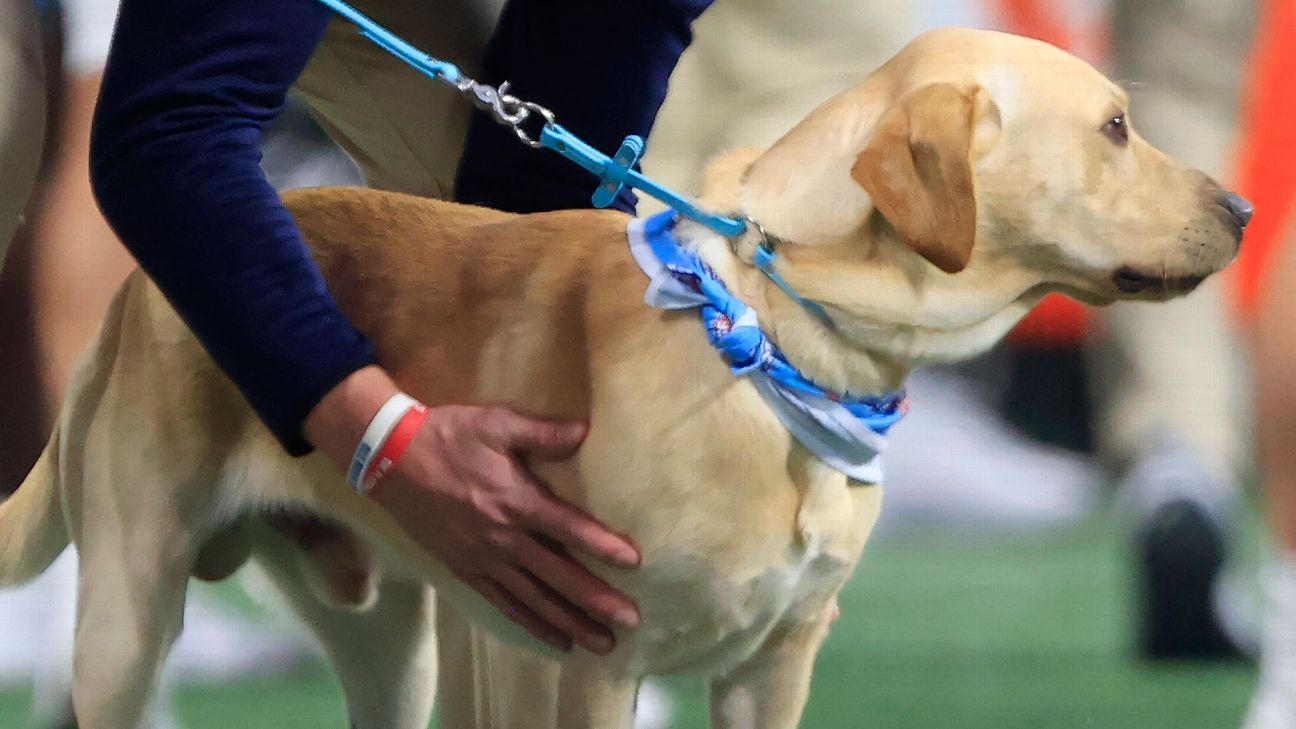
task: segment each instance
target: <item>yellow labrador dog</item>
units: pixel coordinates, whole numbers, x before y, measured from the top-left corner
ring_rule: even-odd
[[[552,660],[513,650],[462,621],[444,620],[442,640],[459,645],[460,663],[447,662],[446,726],[628,728],[638,681],[647,675],[695,670],[710,677],[716,727],[787,729],[797,724],[836,593],[852,571],[881,508],[880,485],[857,483],[818,459],[788,432],[749,379],[735,376],[709,342],[696,312],[667,312],[644,305],[647,278],[627,248],[627,217],[613,212],[576,211],[520,216],[375,191],[324,188],[285,196],[341,304],[406,391],[429,403],[504,403],[529,415],[590,421],[588,440],[570,460],[530,464],[554,491],[636,541],[644,557],[639,570],[589,566],[639,602],[643,625],[619,634],[617,650],[603,659],[579,652]],[[830,324],[797,304],[752,265],[758,234],[728,240],[698,225],[681,223],[675,233],[750,307],[793,364],[822,386],[854,393],[889,393],[919,364],[963,358],[986,349],[1048,292],[1062,291],[1094,304],[1123,299],[1161,300],[1185,293],[1233,259],[1250,212],[1245,202],[1152,148],[1130,127],[1126,93],[1086,64],[1044,43],[984,31],[942,30],[922,36],[859,85],[827,101],[769,149],[734,151],[705,172],[703,200],[713,209],[750,216],[779,241],[778,274],[826,312]],[[11,584],[39,573],[71,540],[82,556],[74,697],[83,729],[131,729],[179,624],[188,576],[226,575],[254,550],[316,628],[338,668],[357,729],[424,727],[433,693],[432,619],[424,585],[496,636],[539,647],[414,544],[382,509],[352,491],[324,457],[287,458],[150,281],[138,273],[123,287],[68,396],[59,426],[33,472],[0,511],[0,581]],[[328,525],[291,541],[263,525],[272,511],[309,515]]]

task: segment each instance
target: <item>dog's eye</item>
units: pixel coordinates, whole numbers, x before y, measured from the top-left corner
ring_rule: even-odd
[[[1127,145],[1129,140],[1129,132],[1124,113],[1114,117],[1106,123],[1102,129],[1103,134],[1113,143],[1119,146],[1123,147]]]

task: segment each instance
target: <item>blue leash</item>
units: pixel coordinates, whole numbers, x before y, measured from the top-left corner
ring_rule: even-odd
[[[471,80],[454,64],[435,58],[413,46],[341,0],[319,0],[326,6],[358,26],[362,35],[430,78],[449,84],[470,97],[478,107],[491,113],[497,121],[512,128],[519,139],[533,147],[550,149],[599,177],[599,185],[591,199],[595,207],[604,208],[611,204],[623,187],[637,189],[661,201],[681,214],[727,237],[739,236],[748,229],[745,221],[705,211],[688,198],[645,176],[634,168],[644,154],[644,139],[633,135],[626,138],[615,155],[610,157],[597,150],[557,123],[552,112],[537,104],[520,100],[507,94],[507,83],[497,88]],[[538,140],[533,139],[522,127],[533,115],[539,115],[545,122]]]
[[[613,157],[602,153],[556,122],[555,114],[545,106],[509,95],[507,82],[495,87],[470,79],[454,64],[433,57],[410,44],[360,12],[343,0],[318,0],[324,5],[356,25],[362,35],[428,77],[452,86],[501,124],[510,127],[519,140],[531,147],[552,150],[598,177],[599,184],[592,196],[592,204],[600,209],[609,206],[624,187],[636,189],[664,203],[684,217],[699,223],[727,238],[734,238],[746,233],[750,224],[758,228],[762,238],[752,262],[794,301],[832,328],[834,323],[821,305],[803,297],[775,270],[776,255],[773,240],[754,221],[728,217],[702,209],[696,202],[644,175],[635,168],[645,152],[645,141],[637,135],[627,136]],[[545,121],[537,139],[527,132],[524,125],[535,116]]]

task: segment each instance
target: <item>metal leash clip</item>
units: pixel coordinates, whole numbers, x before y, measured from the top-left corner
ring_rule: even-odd
[[[453,85],[479,109],[490,114],[497,123],[511,128],[519,140],[531,147],[538,148],[542,147],[538,137],[534,137],[526,131],[525,124],[535,115],[543,119],[546,125],[556,124],[556,116],[550,109],[534,102],[522,100],[508,93],[509,83],[505,82],[496,87],[463,76]]]

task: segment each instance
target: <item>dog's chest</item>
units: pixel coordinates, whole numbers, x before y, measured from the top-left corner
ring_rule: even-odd
[[[805,492],[797,512],[794,538],[788,548],[788,558],[783,564],[771,566],[751,585],[754,600],[775,607],[784,620],[801,621],[815,620],[824,603],[836,593],[855,565],[880,512],[881,486],[844,486],[837,477],[816,479]]]
[[[694,565],[674,574],[658,574],[677,586],[692,584],[686,595],[670,590],[658,592],[658,596],[671,596],[671,602],[640,633],[652,672],[727,671],[749,658],[777,627],[818,621],[855,565],[880,510],[881,490],[878,486],[845,487],[839,479],[827,479],[822,487],[806,490],[790,530],[782,538],[769,540],[764,548],[749,552],[750,562],[715,562],[702,571]]]

